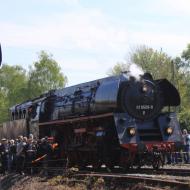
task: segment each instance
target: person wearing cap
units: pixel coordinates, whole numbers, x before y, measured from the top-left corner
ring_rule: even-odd
[[[2,167],[2,173],[5,174],[8,170],[8,165],[9,151],[9,145],[7,139],[3,138],[2,141],[0,148],[1,163],[2,164],[1,169]]]

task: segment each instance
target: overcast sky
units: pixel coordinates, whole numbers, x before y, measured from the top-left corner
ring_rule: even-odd
[[[158,50],[162,50],[172,56],[180,55],[181,51],[186,48],[187,44],[190,43],[190,0],[93,0],[95,1],[86,0],[0,0],[0,43],[2,44],[3,58],[3,63],[7,63],[11,65],[19,64],[26,68],[38,59],[37,53],[42,50],[46,51],[53,54],[53,58],[61,65],[62,70],[67,77],[69,81],[68,85],[71,85],[100,78],[105,77],[108,70],[118,62],[124,60],[130,49],[143,44]]]

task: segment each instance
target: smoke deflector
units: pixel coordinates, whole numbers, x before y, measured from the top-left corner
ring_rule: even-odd
[[[163,107],[164,106],[176,106],[180,105],[180,96],[178,90],[166,79],[162,79],[160,80],[156,80],[162,92],[164,99]]]

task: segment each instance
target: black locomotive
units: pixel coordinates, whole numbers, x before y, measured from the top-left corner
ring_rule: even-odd
[[[110,77],[74,86],[66,88],[62,90],[58,90],[52,91],[50,96],[44,100],[42,105],[40,117],[40,122],[56,120],[72,117],[78,117],[86,115],[93,115],[112,112],[116,113],[128,113],[132,117],[136,119],[145,121],[146,120],[152,119],[158,115],[164,106],[178,106],[180,103],[180,98],[178,92],[174,86],[165,79],[153,81],[150,74],[146,73],[137,81],[133,76],[127,75],[121,75],[117,77]]]
[[[11,114],[12,120],[25,119],[26,121],[25,134],[34,133],[39,137],[52,136],[59,145],[59,156],[63,158],[68,158],[70,165],[77,165],[81,167],[92,165],[95,167],[99,167],[103,164],[110,168],[116,165],[126,168],[135,165],[140,166],[144,164],[151,164],[154,168],[158,168],[162,164],[165,151],[172,151],[179,147],[182,142],[182,137],[180,128],[175,113],[166,111],[166,107],[177,106],[180,104],[180,97],[176,88],[167,79],[154,80],[150,74],[146,73],[137,79],[128,73],[124,73],[118,76],[109,77],[77,85],[57,90],[53,90],[33,100],[31,100],[11,108]]]

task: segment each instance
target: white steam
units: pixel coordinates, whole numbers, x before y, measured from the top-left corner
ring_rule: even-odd
[[[129,74],[134,77],[138,80],[140,79],[140,76],[144,74],[144,71],[141,69],[143,68],[141,68],[137,65],[133,63],[129,66]]]

